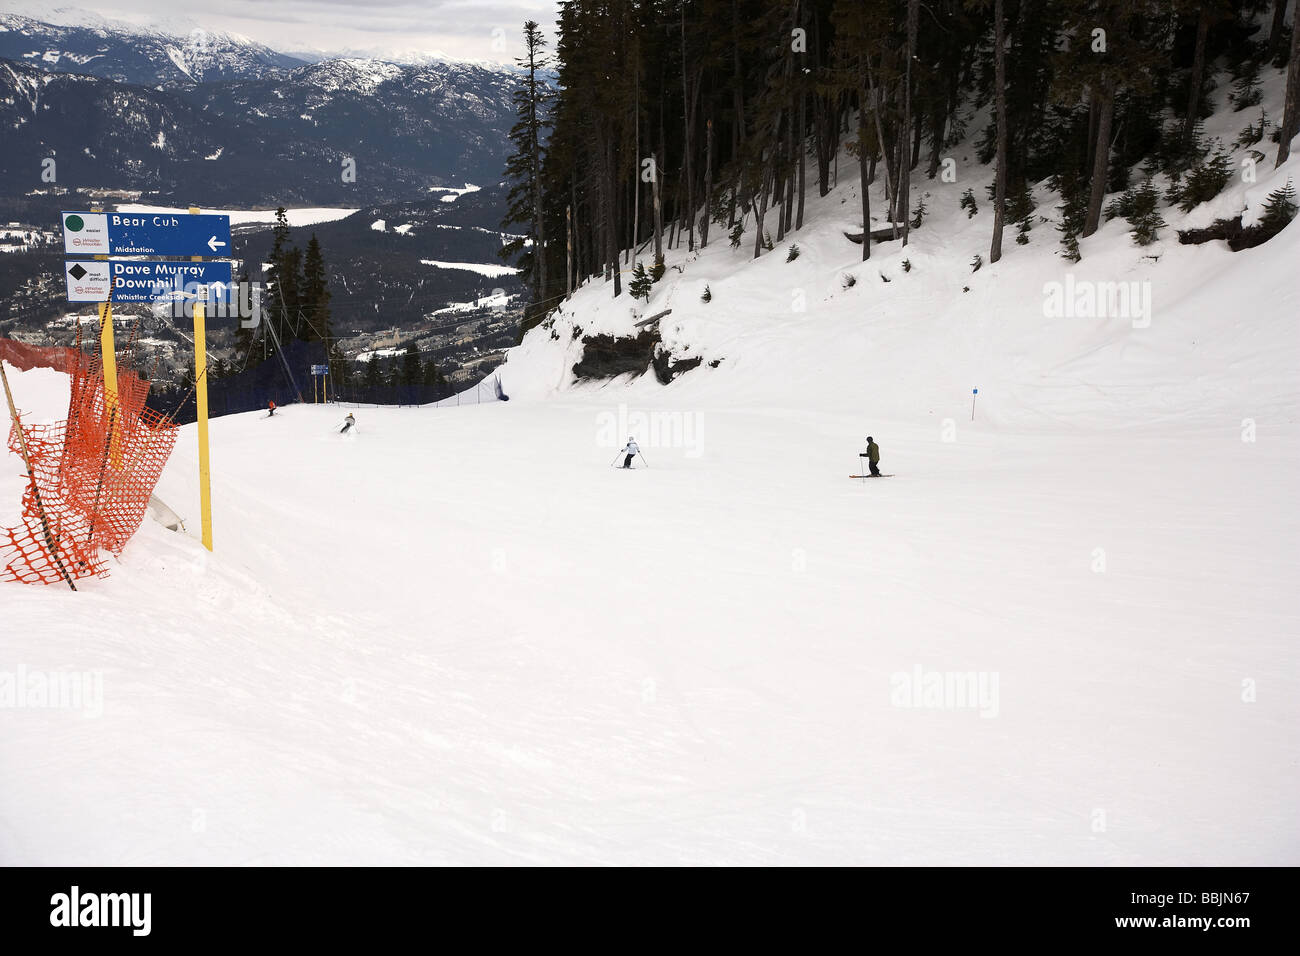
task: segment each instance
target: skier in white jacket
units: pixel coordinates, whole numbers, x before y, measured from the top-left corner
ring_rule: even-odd
[[[622,449],[621,454],[625,455],[624,463],[622,467],[626,469],[631,468],[634,457],[640,453],[637,445],[633,437],[629,437],[627,445]]]

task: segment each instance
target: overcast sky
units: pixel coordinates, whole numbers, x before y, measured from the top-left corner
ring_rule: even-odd
[[[556,0],[113,0],[66,4],[28,0],[0,0],[0,10],[60,23],[79,23],[78,10],[89,11],[102,17],[164,26],[185,32],[196,27],[240,33],[279,51],[319,50],[368,52],[373,55],[400,57],[415,53],[440,53],[455,58],[509,61],[520,54],[520,33],[524,20],[537,19],[551,39],[556,13]]]

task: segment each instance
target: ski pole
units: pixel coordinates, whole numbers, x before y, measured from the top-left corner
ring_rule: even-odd
[[[648,463],[642,454],[638,450],[638,455],[646,466],[647,468],[649,467]]]
[[[618,452],[620,453],[616,453],[614,460],[610,463],[609,467],[613,467],[617,463],[618,459],[622,452]]]

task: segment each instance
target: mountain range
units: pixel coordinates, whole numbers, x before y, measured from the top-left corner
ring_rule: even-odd
[[[505,161],[515,71],[510,67],[432,60],[408,65],[354,57],[309,63],[236,35],[197,30],[184,37],[102,21],[86,26],[53,24],[15,15],[0,16],[0,125],[13,132],[10,149],[0,156],[3,195],[11,197],[49,188],[43,161],[54,158],[56,185],[72,189],[101,188],[136,190],[158,201],[201,204],[370,203],[405,198],[436,185],[490,184],[498,181]]]

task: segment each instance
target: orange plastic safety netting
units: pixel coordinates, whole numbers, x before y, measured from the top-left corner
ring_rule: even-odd
[[[27,456],[32,475],[23,496],[21,525],[0,529],[0,560],[8,561],[0,572],[0,578],[29,583],[58,584],[108,573],[101,552],[120,553],[144,519],[151,495],[177,439],[176,425],[144,404],[151,383],[129,367],[130,359],[118,363],[116,402],[106,395],[102,362],[76,348],[40,348],[0,339],[0,359],[20,369],[48,367],[69,373],[71,390],[67,419],[53,424],[10,428],[9,451]]]

